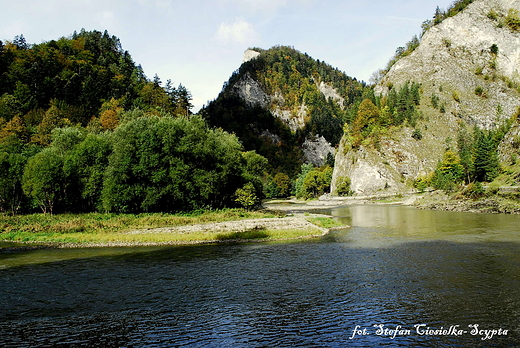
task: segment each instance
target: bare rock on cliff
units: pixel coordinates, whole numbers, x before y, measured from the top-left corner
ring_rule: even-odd
[[[415,127],[422,135],[414,139],[411,135],[414,129],[404,126],[385,135],[377,148],[363,147],[356,149],[349,148],[347,136],[342,141],[337,153],[331,191],[335,191],[339,178],[346,176],[351,178],[351,190],[357,193],[377,192],[383,190],[405,191],[418,177],[431,173],[447,148],[456,148],[457,133],[461,123],[470,126],[476,125],[485,129],[493,129],[515,114],[520,103],[520,32],[507,26],[507,16],[515,11],[520,11],[520,0],[476,0],[461,12],[432,27],[424,34],[418,47],[408,55],[398,60],[375,88],[376,95],[386,95],[391,88],[398,88],[408,82],[420,83],[421,95],[420,112],[422,116]],[[511,143],[519,139],[512,134],[505,138]],[[505,160],[507,151],[502,149],[501,156]],[[438,105],[434,107],[433,99],[437,100]]]

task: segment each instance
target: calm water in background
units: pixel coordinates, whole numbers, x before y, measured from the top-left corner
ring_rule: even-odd
[[[322,239],[292,243],[273,243],[177,247],[12,251],[5,249],[0,252],[0,347],[11,347],[330,347],[387,345],[417,347],[520,346],[520,216],[423,211],[408,207],[367,205],[338,208],[329,212],[353,228],[332,233]],[[448,329],[454,325],[467,332],[458,336],[433,334],[421,335],[415,331],[414,324],[424,324],[431,329]],[[470,324],[478,324],[480,329],[508,330],[507,334],[486,340],[471,334]],[[394,337],[393,333],[378,335],[374,326],[379,324],[390,329],[398,327],[411,330]],[[367,335],[352,336],[355,327],[366,330]]]

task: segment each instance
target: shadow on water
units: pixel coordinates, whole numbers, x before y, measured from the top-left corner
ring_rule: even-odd
[[[388,345],[418,347],[485,346],[518,346],[520,314],[520,245],[510,230],[517,219],[494,215],[486,217],[469,215],[462,219],[456,214],[429,214],[403,207],[334,209],[333,215],[354,226],[350,229],[334,232],[319,240],[294,243],[270,243],[148,248],[132,248],[109,254],[96,250],[85,250],[85,257],[0,269],[0,343],[7,347],[95,346],[104,347],[117,346],[258,347],[273,346],[328,347]],[[479,335],[420,335],[415,332],[414,324],[423,324],[435,329],[455,326],[468,331],[468,325],[477,324],[483,329],[505,329],[509,334],[483,341]],[[409,335],[376,335],[376,323],[391,329],[400,326],[411,330]],[[367,329],[368,334],[351,337],[356,326]],[[476,231],[466,225],[477,224]],[[423,228],[430,224],[430,233]]]

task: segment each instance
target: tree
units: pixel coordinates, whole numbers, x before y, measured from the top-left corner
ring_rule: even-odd
[[[352,125],[352,134],[354,138],[353,146],[359,146],[362,140],[366,138],[371,132],[374,126],[377,124],[380,114],[379,110],[375,104],[369,99],[364,99],[359,106],[356,118]]]
[[[235,201],[245,208],[250,210],[259,205],[261,201],[256,194],[256,190],[254,186],[251,182],[247,182],[243,187],[236,190],[235,195]]]
[[[15,153],[0,152],[0,211],[5,212],[9,211],[14,216],[21,208],[25,200],[25,197],[22,188],[22,178],[24,170],[24,167],[27,161],[26,157],[21,154]]]
[[[69,200],[68,198],[69,210],[75,210],[85,212],[98,211],[102,211],[101,197],[105,172],[108,165],[108,159],[112,149],[109,138],[107,134],[94,134],[90,133],[65,156],[63,169],[68,186]],[[70,193],[76,196],[70,198]],[[70,206],[71,203],[75,203],[74,207]]]
[[[110,101],[103,103],[101,110],[99,121],[104,130],[109,130],[113,131],[118,125],[122,114],[124,110],[122,106],[121,107],[122,101],[121,99],[117,100],[111,97]]]
[[[284,197],[286,197],[290,195],[291,183],[289,176],[285,173],[279,172],[274,176],[273,180],[277,187],[279,196]]]
[[[124,212],[183,211],[209,207],[218,208],[234,204],[234,193],[245,185],[246,162],[242,153],[242,147],[235,136],[220,130],[210,130],[200,117],[180,118],[150,116],[138,118],[123,124],[115,130],[112,137],[113,151],[109,158],[109,163],[106,171],[102,196],[103,206],[106,211]]]
[[[432,182],[432,186],[437,189],[441,189],[446,191],[450,191],[454,188],[456,184],[460,183],[464,178],[464,169],[461,164],[458,154],[451,150],[447,150],[444,154],[442,162],[439,163],[433,175]]]
[[[499,163],[497,151],[497,147],[494,141],[493,133],[484,131],[476,130],[476,141],[474,159],[474,176],[477,181],[481,181],[490,182],[499,175]]]
[[[36,203],[41,209],[43,213],[48,213],[52,214],[56,207],[59,204],[63,194],[64,182],[63,161],[62,157],[57,149],[53,147],[48,147],[37,154],[28,161],[24,171],[22,184],[24,193]]]

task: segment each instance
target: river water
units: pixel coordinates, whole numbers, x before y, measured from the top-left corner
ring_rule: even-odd
[[[295,242],[168,247],[14,251],[6,247],[0,251],[0,347],[361,347],[383,346],[396,347],[491,347],[520,346],[520,216],[461,213],[417,210],[412,207],[364,205],[336,208],[327,212],[353,227],[332,233],[320,239]]]

